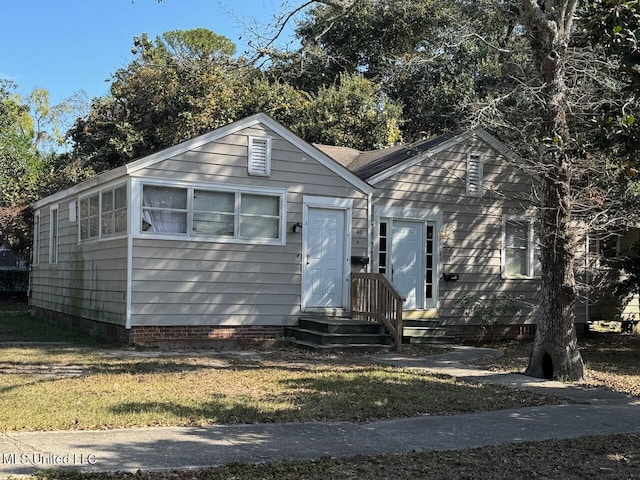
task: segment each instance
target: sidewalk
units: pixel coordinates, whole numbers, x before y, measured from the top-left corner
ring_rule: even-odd
[[[471,379],[530,389],[567,398],[577,403],[566,405],[555,405],[450,416],[426,416],[361,424],[346,422],[322,422],[217,426],[205,427],[124,429],[104,431],[10,432],[0,433],[0,476],[28,474],[38,469],[55,466],[72,467],[85,471],[124,471],[168,469],[188,469],[219,465],[228,462],[261,462],[284,459],[304,459],[325,456],[347,456],[359,454],[401,453],[416,450],[460,449],[514,442],[618,433],[640,433],[640,399],[605,391],[534,379],[514,374],[501,375],[457,364],[476,355],[496,355],[494,350],[458,347],[452,352],[434,357],[419,359],[390,354],[378,356],[376,360],[383,363],[430,370]]]

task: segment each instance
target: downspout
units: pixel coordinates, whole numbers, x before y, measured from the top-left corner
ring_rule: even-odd
[[[127,246],[127,274],[126,283],[125,330],[131,330],[132,305],[133,263],[133,220],[135,216],[133,215],[132,211],[134,200],[136,201],[136,208],[138,208],[139,204],[138,200],[140,196],[132,194],[135,187],[137,190],[137,184],[130,180],[128,183],[128,207],[128,225]]]
[[[367,211],[368,221],[367,242],[367,254],[369,261],[366,267],[366,272],[371,274],[371,270],[373,261],[372,255],[373,251],[373,227],[374,229],[373,220],[373,193],[369,193],[367,201],[368,202]]]
[[[132,235],[130,232],[127,238],[127,269],[126,292],[126,302],[125,325],[125,330],[130,330],[131,328],[132,294],[132,275],[133,267],[132,269],[133,251],[133,242]]]

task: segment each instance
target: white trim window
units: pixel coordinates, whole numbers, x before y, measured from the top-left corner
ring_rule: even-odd
[[[187,234],[187,215],[188,193],[186,188],[152,185],[144,185],[142,199],[142,231],[152,233]]]
[[[127,233],[127,186],[123,184],[103,191],[101,191],[101,208],[100,221],[101,225],[100,236],[103,238]]]
[[[99,194],[97,192],[89,196],[79,199],[80,223],[80,240],[83,241],[99,238],[100,218],[100,199]]]
[[[50,231],[49,240],[49,264],[58,264],[59,238],[59,207],[57,204],[50,207],[50,226],[49,233]]]
[[[540,261],[539,246],[535,236],[534,221],[533,217],[511,216],[504,216],[503,220],[502,237],[503,241],[502,256],[502,272],[503,278],[513,279],[524,278],[534,278],[540,276]]]
[[[36,211],[34,215],[34,230],[33,247],[32,262],[34,266],[39,265],[40,261],[40,246],[41,230],[40,215],[40,211]]]
[[[128,212],[127,183],[103,189],[79,199],[79,241],[87,241],[126,235],[128,228]]]
[[[481,197],[483,193],[483,160],[481,155],[476,153],[470,153],[467,157],[466,192],[467,196],[476,197]]]
[[[165,236],[182,236],[207,240],[227,240],[254,243],[284,243],[284,225],[286,196],[284,190],[276,193],[259,190],[246,190],[238,188],[225,188],[187,187],[150,184],[142,184],[142,218],[141,233]]]
[[[261,136],[249,136],[248,147],[248,174],[258,176],[270,176],[271,170],[271,145],[272,141],[271,137]]]

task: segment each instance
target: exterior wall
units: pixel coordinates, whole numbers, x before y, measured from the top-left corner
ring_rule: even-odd
[[[38,309],[51,311],[70,316],[124,326],[126,305],[127,251],[127,237],[84,242],[80,243],[78,234],[79,222],[69,223],[69,203],[78,199],[72,198],[59,203],[59,237],[58,260],[56,264],[50,264],[50,206],[46,205],[39,209],[41,230],[39,245],[40,254],[38,266],[33,264],[30,277],[30,305]]]
[[[141,183],[150,178],[205,183],[213,188],[217,185],[229,185],[286,189],[286,243],[282,245],[265,245],[234,242],[199,241],[172,237],[160,238],[141,233],[139,225],[133,225],[133,246],[131,324],[133,328],[149,326],[278,326],[295,324],[301,309],[302,233],[293,233],[292,227],[303,219],[303,196],[320,196],[353,199],[352,248],[351,255],[367,256],[367,196],[271,130],[257,125],[136,172],[134,177]],[[268,135],[272,137],[272,164],[270,177],[248,176],[247,171],[247,155],[248,135]]]
[[[445,326],[482,326],[494,320],[497,324],[512,325],[534,323],[532,308],[538,299],[539,279],[503,279],[501,268],[503,221],[505,215],[533,215],[529,200],[532,189],[532,179],[480,139],[473,137],[375,184],[374,207],[392,207],[428,210],[440,210],[442,214],[442,226],[436,237],[439,244],[439,302],[437,311],[406,312],[406,318],[439,317]],[[461,305],[466,296],[472,296],[486,306],[492,303],[497,306],[496,299],[503,295],[515,300],[506,302],[517,307],[520,313],[512,313],[487,320]],[[475,197],[466,195],[467,154],[481,154],[483,158],[483,196]],[[443,274],[458,274],[458,281],[444,281]]]
[[[592,246],[587,260],[589,268],[588,282],[590,287],[588,296],[589,306],[589,321],[627,321],[636,322],[640,321],[640,302],[637,294],[623,301],[613,292],[613,284],[618,281],[624,272],[606,266],[602,252],[593,251],[599,246],[596,240],[591,239]],[[624,233],[618,238],[612,237],[611,241],[617,244],[616,252],[609,253],[624,255],[640,237],[640,230],[634,229]]]

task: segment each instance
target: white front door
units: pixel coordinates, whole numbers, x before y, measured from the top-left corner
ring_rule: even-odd
[[[405,298],[404,309],[420,309],[424,307],[424,256],[424,223],[417,222],[393,220],[392,225],[391,252],[391,280]]]
[[[345,210],[317,208],[308,207],[306,234],[303,249],[303,308],[340,308],[344,307],[345,229]]]

